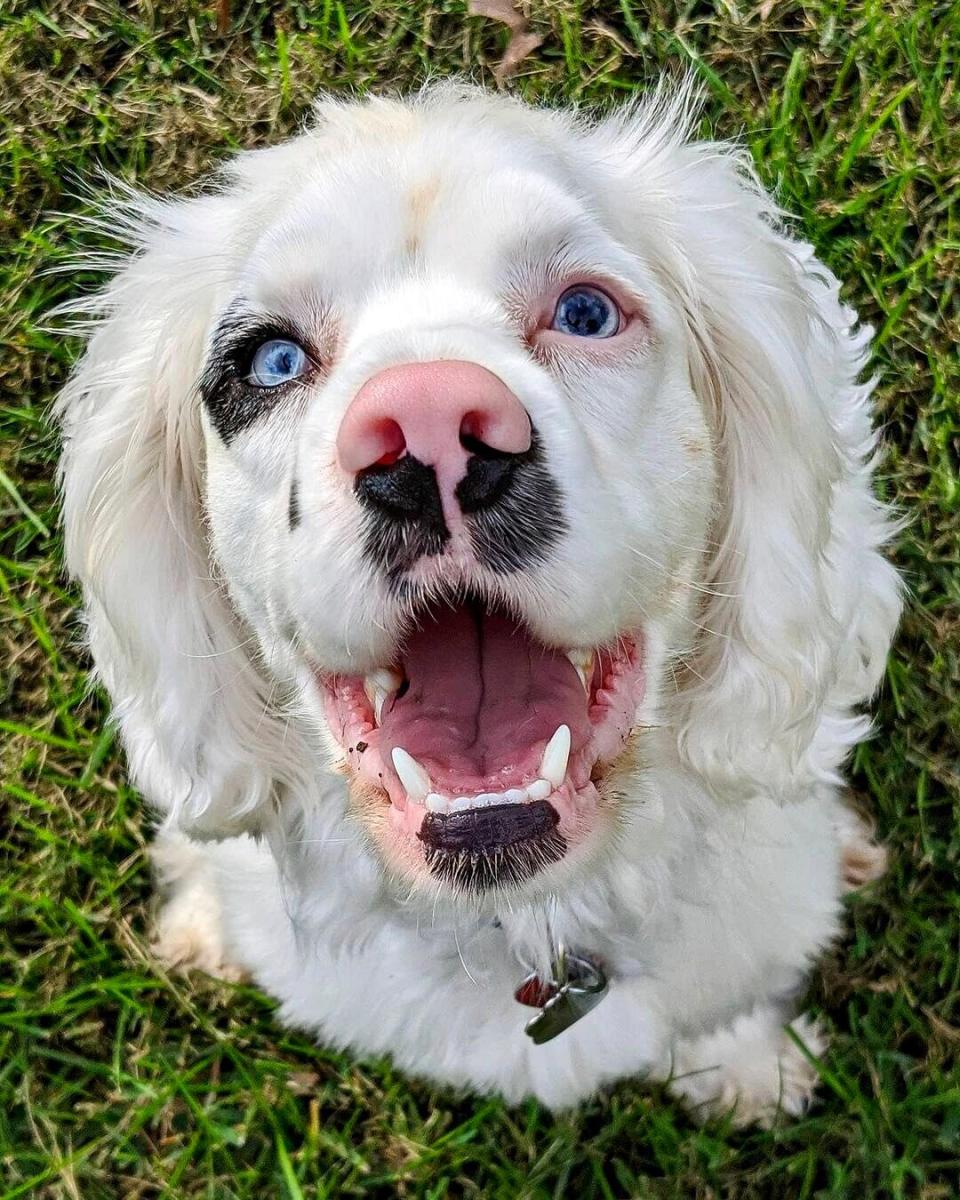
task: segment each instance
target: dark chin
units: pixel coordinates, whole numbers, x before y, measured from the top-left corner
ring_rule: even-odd
[[[568,844],[558,829],[558,815],[547,800],[521,805],[507,805],[446,815],[428,814],[418,835],[423,845],[425,860],[433,877],[461,893],[476,893],[519,886],[564,856]]]

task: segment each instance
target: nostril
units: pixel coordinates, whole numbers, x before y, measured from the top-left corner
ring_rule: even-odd
[[[516,455],[508,451],[497,450],[488,445],[482,440],[472,436],[461,434],[460,445],[469,455],[490,461],[499,460],[505,461],[515,459]]]
[[[379,467],[392,465],[398,461],[406,449],[406,440],[402,429],[398,422],[390,417],[372,423],[370,430],[372,448],[371,453],[376,450],[380,451],[379,456],[374,459],[370,465]]]
[[[531,447],[531,426],[529,416],[512,394],[506,393],[468,409],[460,418],[458,431],[460,446],[472,453],[487,457],[524,455]]]
[[[394,417],[375,413],[366,413],[359,409],[351,408],[341,425],[337,438],[337,455],[341,467],[352,475],[376,467],[388,467],[399,461],[407,448],[406,437],[400,424]]]
[[[484,444],[484,428],[486,423],[482,414],[475,411],[471,411],[465,414],[461,420],[459,434],[461,445],[467,447],[467,443]]]
[[[489,443],[484,435],[483,421],[481,416],[477,414],[468,414],[461,424],[459,436],[460,446],[472,456],[487,460],[507,460],[515,458],[516,454],[512,451],[499,449]]]

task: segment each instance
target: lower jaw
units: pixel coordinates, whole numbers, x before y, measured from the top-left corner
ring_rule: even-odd
[[[602,833],[611,823],[604,779],[616,775],[622,759],[617,759],[601,772],[598,767],[579,788],[567,780],[544,801],[532,802],[549,808],[556,821],[546,833],[535,838],[481,845],[466,845],[452,849],[432,846],[425,827],[431,818],[422,805],[408,801],[405,809],[392,804],[384,788],[363,779],[345,763],[341,766],[350,781],[351,805],[376,854],[392,877],[399,894],[410,896],[419,893],[430,896],[433,903],[441,892],[478,901],[485,895],[494,898],[506,892],[522,890],[531,898],[541,889],[560,886],[568,868],[582,860],[583,853],[602,840]]]
[[[603,819],[602,790],[590,783],[577,796],[577,811],[562,822],[559,816],[549,834],[508,844],[467,847],[460,849],[434,848],[417,833],[413,837],[398,832],[390,809],[379,800],[374,808],[366,788],[354,803],[356,814],[369,839],[373,852],[383,865],[398,895],[408,900],[419,894],[428,897],[432,905],[444,892],[452,899],[463,897],[479,903],[487,896],[495,902],[506,893],[522,892],[527,900],[536,897],[540,890],[560,887],[567,873],[602,839],[601,830],[611,823]]]
[[[576,791],[567,781],[547,798],[518,805],[494,806],[485,810],[470,810],[444,817],[425,814],[413,835],[417,845],[415,853],[432,879],[460,894],[519,888],[557,864],[589,838],[596,826],[599,795],[596,785],[590,780]],[[387,822],[390,831],[409,843],[406,815],[391,807]],[[472,835],[471,824],[486,823],[484,840]],[[435,831],[434,823],[443,822],[442,830]],[[534,826],[528,837],[523,826]]]

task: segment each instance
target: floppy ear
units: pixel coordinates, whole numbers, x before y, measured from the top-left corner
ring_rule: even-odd
[[[204,531],[202,499],[203,449],[196,385],[211,317],[231,276],[235,203],[226,192],[168,204],[127,192],[98,224],[115,236],[126,236],[133,250],[124,267],[100,295],[79,305],[92,331],[85,355],[57,402],[65,441],[61,465],[67,565],[83,586],[85,619],[97,674],[109,691],[135,783],[169,821],[198,836],[222,836],[259,827],[277,778],[272,760],[282,740],[269,709],[267,688],[254,663],[249,635],[238,623],[211,566]]]
[[[870,384],[857,383],[868,354],[871,329],[857,329],[855,313],[840,303],[838,282],[806,246],[786,237],[777,208],[757,181],[747,155],[729,146],[687,141],[691,106],[686,94],[621,119],[614,133],[645,252],[678,304],[688,335],[690,381],[712,419],[721,478],[707,583],[717,584],[697,621],[703,625],[688,681],[674,709],[682,757],[717,790],[741,795],[760,790],[785,798],[812,779],[833,779],[850,746],[863,736],[868,722],[849,710],[870,696],[879,682],[900,609],[899,578],[877,549],[890,534],[886,514],[870,493],[870,468],[875,446],[870,420]]]

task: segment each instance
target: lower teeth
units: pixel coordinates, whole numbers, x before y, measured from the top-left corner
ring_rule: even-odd
[[[429,813],[444,815],[457,813],[479,808],[517,804],[545,799],[554,791],[553,785],[545,779],[540,778],[524,788],[513,788],[501,793],[481,793],[475,796],[463,796],[448,798],[437,792],[428,793],[424,801],[424,806]]]

